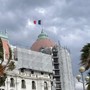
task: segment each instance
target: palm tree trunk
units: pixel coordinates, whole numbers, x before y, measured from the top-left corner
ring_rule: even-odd
[[[90,84],[89,82],[87,89],[88,90],[90,90]]]

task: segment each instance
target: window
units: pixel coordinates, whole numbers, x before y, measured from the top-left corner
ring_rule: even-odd
[[[22,80],[21,82],[21,86],[22,88],[26,88],[26,84],[25,80]]]
[[[36,86],[35,81],[32,81],[32,89],[36,89]]]
[[[51,81],[51,86],[53,86],[53,81]]]
[[[41,52],[45,51],[44,50],[44,48],[42,47],[38,50]]]
[[[54,61],[54,63],[58,63],[58,58],[55,58]]]
[[[41,76],[42,75],[45,73],[41,72]]]
[[[61,88],[60,84],[58,82],[56,85],[56,88]]]
[[[60,77],[56,77],[56,81],[60,81]]]
[[[24,73],[25,69],[26,68],[21,68],[21,72]]]
[[[10,87],[15,87],[14,79],[12,77],[10,80]]]
[[[34,74],[34,71],[32,69],[31,74]]]
[[[47,82],[44,82],[44,90],[48,90]]]
[[[55,75],[59,75],[59,71],[55,71]]]
[[[59,69],[59,65],[55,65],[54,67],[55,69]]]

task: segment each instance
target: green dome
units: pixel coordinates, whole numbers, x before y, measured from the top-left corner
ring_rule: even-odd
[[[8,39],[8,36],[4,34],[0,33],[0,37],[6,39]]]
[[[48,36],[45,32],[44,34],[44,31],[42,30],[38,37],[38,39],[44,39],[48,38]]]

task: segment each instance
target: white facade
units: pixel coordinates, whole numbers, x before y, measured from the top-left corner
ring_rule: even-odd
[[[23,48],[19,48],[11,46],[13,52],[12,53],[12,59],[15,63],[16,67],[15,70],[12,71],[8,71],[7,73],[7,77],[5,82],[5,86],[0,87],[0,90],[56,90],[54,89],[58,86],[55,86],[55,81],[52,87],[51,83],[53,80],[53,71],[54,67],[53,69],[52,59],[51,55],[40,53],[42,52],[37,52],[29,50]],[[72,62],[71,61],[70,54],[66,49],[61,47],[62,46],[58,46],[58,62],[59,66],[58,70],[59,69],[58,73],[60,77],[59,78],[59,85],[57,84],[60,88],[56,89],[57,90],[74,90],[74,83],[72,69],[72,64],[71,66]],[[47,38],[47,34],[46,36],[43,32],[39,35],[39,39],[46,38]],[[21,69],[24,68],[24,72],[21,72]],[[7,37],[0,35],[2,37],[7,38]]]
[[[42,76],[42,74],[38,72],[34,72],[34,74],[30,74],[32,73],[29,71],[25,71],[24,73],[17,71],[16,72],[18,73],[16,73],[12,71],[13,72],[8,72],[8,74],[7,78],[5,82],[5,86],[0,87],[0,90],[51,90],[51,76],[49,74],[45,73],[44,72]],[[23,89],[22,84],[22,80],[26,81],[25,82],[25,84],[24,82],[25,86]],[[15,84],[11,86],[11,78],[13,78],[13,84]],[[35,83],[35,88],[33,88],[32,82],[34,81]],[[45,85],[47,88],[48,89],[45,89]],[[47,86],[44,84],[47,83]]]
[[[8,74],[7,78],[5,82],[5,86],[0,87],[0,90],[50,90],[55,90],[55,85],[53,82],[53,87],[51,83],[53,80],[53,74],[52,76],[53,68],[52,59],[50,55],[45,54],[37,52],[36,52],[29,50],[17,48],[17,51],[15,53],[15,58],[17,58],[17,61],[15,61],[16,65],[16,69],[13,71],[8,71],[7,74]],[[74,82],[72,70],[72,66],[71,63],[72,65],[70,54],[67,50],[67,49],[60,47],[58,47],[58,57],[59,63],[60,75],[61,89],[59,90],[72,90],[76,89],[74,87]],[[11,82],[11,78],[13,78],[14,82],[14,86],[12,87],[10,86]],[[22,80],[24,80],[25,88],[22,88]],[[35,83],[35,88],[33,89],[32,86],[32,82],[34,81]],[[21,72],[21,68],[24,68],[25,69],[24,72]],[[31,72],[33,71],[34,73]],[[44,87],[46,86],[47,88]]]
[[[61,79],[60,77],[61,81],[61,86],[62,90],[75,90],[74,83],[74,79],[72,71],[72,63],[70,54],[67,49],[64,48],[60,46],[59,48],[58,46],[58,50],[59,64],[60,73]]]
[[[53,74],[52,76],[53,71],[53,67],[51,55],[44,54],[39,52],[35,52],[30,50],[18,48],[16,48],[14,53],[14,50],[13,53],[13,59],[15,62],[16,66],[15,70],[11,71],[8,71],[7,74],[8,75],[6,80],[5,82],[5,86],[0,87],[0,90],[55,90],[55,84],[51,85],[51,83],[53,80]],[[74,90],[74,83],[72,70],[72,66],[71,63],[72,65],[70,54],[65,48],[59,47],[58,48],[58,60],[59,64],[60,76],[61,89],[57,89],[60,90]],[[15,86],[10,86],[11,84],[11,79],[14,79],[12,80],[14,85]],[[23,68],[25,69],[24,72],[21,72],[22,67]],[[35,88],[33,88],[33,83],[35,83]],[[22,85],[22,80],[23,82],[24,85]],[[33,70],[33,74],[32,72]]]
[[[5,86],[0,87],[0,90],[51,90],[52,74],[52,63],[51,56],[49,55],[37,52],[36,52],[29,50],[26,49],[13,47],[12,49],[13,51],[12,56],[13,54],[12,58],[15,63],[16,67],[13,71],[7,71],[7,77],[5,82]],[[32,82],[36,84],[35,85],[33,89],[33,85]],[[24,83],[23,84],[26,84],[24,85],[26,86],[22,85],[22,81],[22,79]],[[22,68],[24,68],[24,72],[21,71]],[[12,86],[11,83],[11,82],[13,82]],[[25,86],[23,87],[21,86]]]

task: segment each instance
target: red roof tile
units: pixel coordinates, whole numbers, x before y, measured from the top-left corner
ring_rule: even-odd
[[[40,39],[38,40],[32,45],[31,50],[36,51],[40,51],[40,48],[44,47],[42,48],[47,47],[54,47],[55,45],[55,43],[48,38],[44,38],[46,39]]]
[[[9,59],[9,45],[7,40],[3,39],[2,40],[3,47],[5,51],[5,58],[8,59]]]

